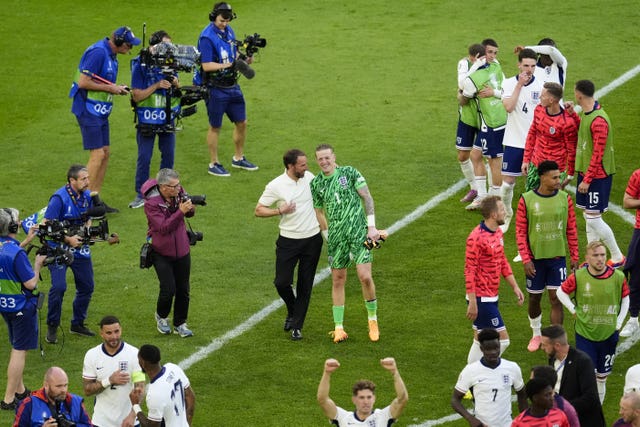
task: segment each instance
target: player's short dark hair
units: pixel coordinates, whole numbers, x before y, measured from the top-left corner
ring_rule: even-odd
[[[552,387],[546,380],[534,377],[528,381],[525,387],[525,391],[528,398],[532,400],[533,396],[539,393],[547,388]]]
[[[559,342],[563,344],[567,344],[567,339],[566,332],[562,325],[554,324],[541,329],[541,336],[551,339],[550,340]]]
[[[537,169],[538,175],[538,176],[542,176],[546,173],[550,171],[559,170],[559,168],[558,164],[554,161],[548,160],[544,160],[539,164]]]
[[[68,183],[73,177],[73,179],[77,179],[79,175],[80,171],[87,170],[86,166],[85,166],[81,164],[72,164],[69,168],[67,172],[67,179]]]
[[[543,88],[545,88],[549,94],[553,96],[556,100],[560,100],[562,98],[563,94],[563,90],[562,86],[558,83],[554,82],[548,82],[544,83]]]
[[[538,43],[539,46],[546,45],[554,47],[556,47],[556,44],[554,40],[550,38],[542,38]]]
[[[479,56],[484,56],[485,54],[485,46],[481,44],[476,43],[471,45],[470,45],[468,49],[468,53],[469,55],[474,57]]]
[[[153,46],[160,43],[165,39],[163,38],[167,38],[171,39],[171,36],[164,30],[158,30],[151,35],[149,39],[149,46]]]
[[[154,364],[158,364],[161,360],[161,356],[160,349],[154,345],[148,344],[144,344],[139,348],[138,356],[143,360],[150,363]]]
[[[357,395],[359,391],[364,390],[371,390],[371,391],[375,396],[375,392],[376,386],[372,381],[366,380],[360,380],[353,385],[352,390],[352,395],[355,396]]]
[[[334,152],[334,149],[332,145],[325,143],[318,145],[315,150],[316,152],[321,151],[328,149],[332,151],[330,152]]]
[[[533,59],[537,61],[538,57],[537,53],[533,50],[528,48],[525,48],[518,53],[518,60],[520,63],[524,59]]]
[[[480,204],[480,211],[484,219],[489,219],[493,213],[497,211],[498,207],[498,203],[501,199],[501,197],[496,195],[489,195],[482,200]]]
[[[497,48],[499,47],[497,42],[494,39],[490,38],[486,38],[480,43],[484,46],[492,46]]]
[[[595,86],[593,82],[589,80],[578,80],[575,85],[575,89],[583,94],[588,97],[593,97],[595,92]]]
[[[556,370],[552,367],[548,365],[537,365],[532,368],[531,371],[533,375],[533,378],[537,378],[545,381],[554,388],[557,381],[557,374]]]
[[[99,323],[100,328],[107,325],[120,324],[120,323],[119,319],[115,316],[111,315],[107,315],[102,318]]]
[[[481,345],[485,342],[488,341],[499,340],[500,336],[498,331],[492,328],[483,328],[478,334],[478,341]]]
[[[302,151],[298,149],[291,149],[284,153],[283,157],[283,161],[285,168],[289,165],[294,165],[297,163],[297,159],[302,156],[306,156],[306,154]]]

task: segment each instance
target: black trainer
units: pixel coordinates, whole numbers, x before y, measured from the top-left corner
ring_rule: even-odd
[[[105,203],[104,202],[105,212],[108,213],[118,213],[120,212],[119,209],[115,208],[110,206]]]
[[[0,409],[9,411],[7,410],[15,411],[17,406],[17,404],[16,400],[11,401],[13,402],[7,403],[3,400],[1,401],[0,402]]]
[[[16,401],[20,401],[24,399],[30,395],[31,393],[31,391],[27,388],[25,386],[25,391],[22,393],[15,393],[15,399]]]
[[[73,323],[70,328],[70,332],[73,334],[84,336],[91,337],[95,336],[95,333],[89,329],[82,323],[78,324],[75,325]]]
[[[293,324],[294,320],[291,316],[287,316],[287,317],[284,323],[284,328],[283,326],[284,331],[289,331],[293,328]]]
[[[291,335],[291,339],[295,341],[300,340],[303,338],[302,334],[300,329],[293,328]]]
[[[57,332],[58,326],[56,325],[48,325],[47,334],[45,340],[47,343],[52,344],[56,344],[57,342]]]

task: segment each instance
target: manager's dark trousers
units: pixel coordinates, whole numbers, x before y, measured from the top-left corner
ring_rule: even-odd
[[[324,240],[319,232],[317,235],[303,239],[293,239],[280,236],[276,242],[276,272],[274,282],[278,293],[287,306],[288,316],[293,319],[292,327],[296,329],[302,329],[310,301],[314,278]],[[292,288],[295,266],[298,265],[298,275],[295,295]]]
[[[624,266],[624,271],[627,275],[630,292],[630,300],[629,315],[636,318],[640,312],[640,229],[634,229],[628,250],[626,262]]]
[[[174,259],[155,253],[153,255],[153,264],[159,280],[159,294],[157,302],[157,314],[163,318],[168,318],[173,303],[174,307],[173,316],[173,325],[177,327],[186,322],[188,315],[190,296],[190,254],[178,259]]]

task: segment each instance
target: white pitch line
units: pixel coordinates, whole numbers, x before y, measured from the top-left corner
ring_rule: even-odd
[[[213,339],[206,347],[201,348],[190,356],[179,363],[179,365],[183,370],[187,370],[193,365],[204,359],[214,352],[220,349],[231,340],[236,338],[251,329],[279,308],[285,303],[280,299],[276,299],[262,309],[251,316],[233,329],[227,332],[221,336]],[[465,180],[461,180],[456,183],[444,191],[438,194],[392,225],[386,230],[391,234],[405,227],[456,193],[467,184]],[[316,274],[314,281],[314,286],[321,282],[330,276],[330,268],[326,267]]]

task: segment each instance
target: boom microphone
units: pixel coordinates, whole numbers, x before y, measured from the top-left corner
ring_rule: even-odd
[[[244,77],[248,79],[252,79],[255,75],[255,70],[251,68],[249,64],[243,60],[241,59],[236,59],[235,63],[234,61],[234,66],[236,70],[240,72]]]

